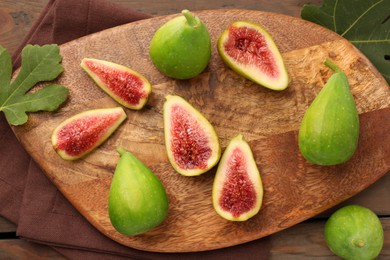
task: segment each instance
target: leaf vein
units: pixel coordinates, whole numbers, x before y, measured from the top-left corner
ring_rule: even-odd
[[[15,84],[13,84],[16,80],[11,83],[11,87],[15,88],[14,89],[13,91],[4,102],[5,105],[6,103],[7,105],[8,101],[12,100],[14,96],[18,94],[20,89],[25,85],[25,82],[27,82],[31,79],[30,78],[34,79],[36,71],[39,71],[39,68],[45,61],[50,60],[50,57],[55,50],[53,49],[52,49],[48,52],[47,52],[45,56],[43,56],[41,60],[36,65],[29,73],[27,77],[23,79],[23,81],[19,84],[16,86],[12,86]],[[35,51],[34,55],[38,56],[38,53],[36,52]],[[30,88],[33,86],[29,86],[29,87],[26,91]],[[49,56],[49,60],[48,58]]]
[[[333,12],[333,21],[334,31],[337,32],[336,16],[336,11],[338,4],[338,0],[336,0],[335,7],[334,5]]]
[[[382,2],[384,1],[382,0],[379,1],[371,6],[364,12],[354,21],[352,23],[341,35],[342,36],[346,35],[356,24],[360,20],[373,8],[377,5],[381,3]]]

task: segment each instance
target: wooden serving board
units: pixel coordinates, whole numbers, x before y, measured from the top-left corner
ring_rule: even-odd
[[[196,12],[209,28],[212,40],[212,59],[207,69],[195,79],[182,81],[169,79],[158,72],[152,64],[148,53],[149,43],[155,31],[164,23],[175,16],[158,17],[117,27],[76,40],[61,46],[64,72],[57,81],[70,89],[68,102],[55,113],[31,113],[28,123],[14,128],[16,135],[51,180],[84,217],[105,235],[124,245],[143,250],[161,252],[186,252],[208,250],[231,246],[260,238],[291,226],[316,215],[365,189],[390,170],[390,90],[385,81],[368,60],[347,41],[329,30],[300,19],[272,13],[244,10],[214,10]],[[261,211],[249,221],[237,223],[225,220],[216,214],[212,207],[211,194],[215,168],[200,176],[186,177],[176,173],[169,163],[165,150],[163,129],[162,108],[166,94],[176,94],[185,98],[205,115],[214,126],[224,150],[230,138],[241,132],[251,146],[262,177],[264,188],[264,199]],[[140,111],[126,110],[128,119],[103,145],[89,155],[77,161],[64,161],[53,150],[50,140],[51,132],[60,122],[77,113],[89,109],[118,106],[114,101],[96,86],[79,65],[83,57],[103,59],[125,65],[145,75],[153,85],[152,95],[146,107]],[[305,111],[332,73],[322,62],[328,57],[347,73],[360,116],[361,130],[358,149],[352,159],[343,165],[328,167],[313,166],[303,159],[297,145],[297,130]],[[115,150],[118,145],[131,151],[149,167],[160,178],[168,193],[170,205],[168,217],[160,226],[144,234],[132,237],[121,235],[111,226],[107,210],[107,200],[111,180],[119,155]],[[236,20],[247,20],[260,24],[270,32],[283,55],[291,80],[289,87],[285,91],[275,92],[250,82],[226,67],[217,53],[216,42],[219,36],[228,25]]]

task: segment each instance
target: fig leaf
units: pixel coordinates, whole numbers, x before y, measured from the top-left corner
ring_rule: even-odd
[[[26,112],[49,111],[53,111],[59,107],[66,99],[68,94],[68,89],[61,85],[49,85],[31,93],[26,93],[39,82],[53,80],[59,76],[63,69],[60,63],[62,59],[60,54],[58,45],[53,44],[44,46],[32,45],[25,46],[22,52],[22,65],[19,73],[15,79],[11,81],[12,73],[12,66],[11,57],[8,51],[4,48],[0,46],[0,111],[3,111],[9,124],[16,125],[21,125],[27,122],[28,118]]]
[[[388,0],[369,0],[365,1],[347,0],[324,0],[322,6],[309,5],[305,5],[301,12],[301,17],[306,20],[316,23],[329,29],[334,31],[354,44],[373,64],[388,82],[390,85],[390,64],[389,60],[390,54],[390,36],[389,32],[390,22],[390,16],[389,12],[390,6]]]

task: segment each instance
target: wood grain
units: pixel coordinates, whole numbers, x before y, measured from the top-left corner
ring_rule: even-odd
[[[249,82],[230,70],[223,64],[214,46],[212,50],[212,59],[206,71],[196,78],[188,81],[177,81],[166,78],[153,67],[148,56],[149,42],[155,30],[173,16],[159,17],[118,27],[76,40],[61,47],[65,71],[57,81],[70,89],[69,101],[57,113],[42,113],[31,115],[27,125],[14,128],[16,135],[53,182],[79,211],[101,232],[122,244],[144,250],[164,252],[180,252],[199,251],[225,247],[242,243],[268,235],[296,224],[338,204],[369,186],[390,170],[389,130],[390,118],[390,93],[385,81],[367,59],[348,42],[333,32],[299,19],[278,14],[244,10],[221,10],[197,12],[210,30],[213,45],[226,26],[237,20],[246,19],[263,25],[271,34],[283,54],[291,79],[290,87],[282,92],[275,92]],[[234,223],[223,220],[213,210],[211,202],[211,188],[215,170],[195,178],[181,176],[173,170],[167,159],[163,140],[162,105],[166,94],[180,94],[201,111],[214,124],[223,149],[231,137],[240,132],[249,142],[262,175],[265,192],[263,208],[258,215],[244,223]],[[80,60],[85,57],[105,59],[128,66],[147,76],[153,85],[152,95],[146,108],[140,111],[127,111],[128,118],[124,125],[101,147],[83,159],[75,162],[64,162],[51,148],[50,133],[61,121],[78,112],[94,108],[117,106],[115,102],[102,92],[79,67]],[[319,167],[308,164],[301,156],[297,147],[297,131],[304,112],[331,74],[322,62],[328,57],[335,61],[348,76],[361,118],[361,132],[358,150],[352,159],[344,165],[332,167]],[[118,144],[130,150],[159,176],[167,190],[170,203],[169,215],[164,223],[150,232],[134,237],[125,237],[114,230],[109,221],[107,210],[107,197],[113,171],[119,156],[114,150]]]
[[[17,47],[28,32],[32,26],[34,22],[38,19],[40,13],[48,1],[49,0],[31,1],[18,1],[16,4],[15,1],[9,0],[2,0],[0,3],[0,41],[1,45],[5,48],[11,53],[15,51]]]

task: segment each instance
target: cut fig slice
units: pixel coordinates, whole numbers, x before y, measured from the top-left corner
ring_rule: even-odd
[[[187,176],[195,176],[206,172],[216,165],[220,158],[221,152],[219,140],[214,128],[208,120],[202,114],[183,98],[175,95],[167,95],[163,108],[164,120],[165,143],[169,160],[175,170],[181,174]]]
[[[119,126],[127,117],[122,107],[113,108],[97,109],[85,111],[69,118],[62,122],[52,133],[51,139],[53,147],[58,154],[65,160],[75,160],[84,156],[103,143]]]
[[[270,34],[263,28],[257,24],[245,21],[238,21],[231,24],[221,35],[218,40],[217,47],[219,53],[223,61],[233,70],[244,77],[256,83],[273,90],[281,90],[286,89],[289,83],[289,79],[284,62],[279,50]]]
[[[240,134],[231,140],[223,154],[216,173],[213,185],[212,192],[213,206],[217,213],[222,217],[231,221],[245,221],[257,214],[261,208],[263,195],[263,188],[261,178],[249,144],[244,140],[242,135]]]
[[[101,89],[104,91],[120,104],[128,108],[136,110],[142,109],[147,102],[152,89],[151,85],[145,77],[139,73],[127,67],[112,62],[101,60],[88,58],[84,58],[80,65]]]

